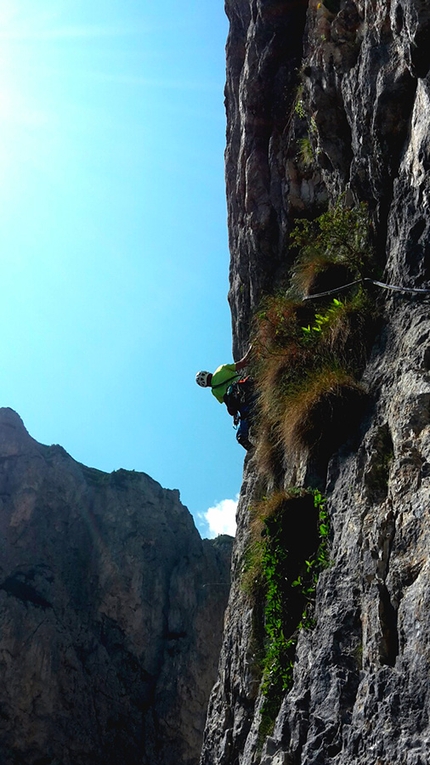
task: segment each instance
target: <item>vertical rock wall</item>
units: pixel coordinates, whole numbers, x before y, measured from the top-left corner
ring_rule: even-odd
[[[228,592],[231,537],[201,541],[188,510],[180,503],[178,492],[165,490],[145,474],[121,470],[108,474],[79,465],[60,446],[44,447],[30,438],[17,414],[8,409],[0,409],[0,762],[5,765],[194,765],[198,760],[209,692],[215,678],[225,604]]]
[[[238,534],[234,552],[233,581],[218,679],[211,698],[201,765],[427,765],[430,751],[429,704],[430,655],[429,589],[430,455],[430,332],[428,297],[374,290],[371,294],[382,306],[383,324],[362,378],[372,402],[359,428],[330,460],[325,487],[331,524],[330,545],[331,566],[320,577],[317,590],[315,629],[300,633],[295,660],[293,685],[283,699],[272,735],[262,741],[259,733],[262,698],[259,688],[257,611],[239,583],[249,532],[249,509],[259,490],[252,458],[248,460],[239,507]],[[227,0],[231,28],[227,49],[227,186],[232,257],[231,298],[235,343],[239,351],[246,345],[252,315],[262,294],[282,281],[289,264],[288,231],[295,216],[313,217],[342,193],[349,203],[367,202],[373,226],[379,273],[386,282],[413,288],[430,288],[429,270],[430,56],[430,5],[423,0],[333,0],[317,1]],[[297,139],[305,137],[311,145],[312,160],[303,164]],[[289,485],[295,465],[286,464],[285,484]]]

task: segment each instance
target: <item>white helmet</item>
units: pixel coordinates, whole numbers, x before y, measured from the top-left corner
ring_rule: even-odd
[[[196,374],[196,382],[199,386],[204,387],[208,387],[210,384],[211,373],[210,373],[206,371],[201,371]]]

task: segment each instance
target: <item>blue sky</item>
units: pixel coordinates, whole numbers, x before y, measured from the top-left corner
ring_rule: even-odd
[[[225,74],[224,46],[228,29],[222,1],[133,0],[2,0],[0,11],[0,167],[1,347],[0,405],[15,408],[33,437],[44,444],[59,443],[77,460],[107,472],[122,467],[146,472],[167,488],[178,488],[204,536],[209,528],[202,516],[212,507],[212,534],[222,530],[222,517],[231,515],[240,485],[244,452],[236,442],[230,417],[208,392],[197,387],[194,380],[197,369],[213,370],[221,363],[231,361],[231,328],[228,304],[228,255],[223,155],[225,140],[223,93]]]

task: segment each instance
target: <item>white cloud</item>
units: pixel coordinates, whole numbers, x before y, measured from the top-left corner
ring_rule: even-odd
[[[228,499],[222,500],[212,507],[208,509],[204,516],[209,527],[209,539],[221,534],[228,534],[234,536],[236,532],[236,522],[235,518],[238,501],[238,495],[235,499]]]

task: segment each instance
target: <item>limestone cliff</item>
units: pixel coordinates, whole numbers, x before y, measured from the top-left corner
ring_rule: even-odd
[[[29,436],[17,414],[9,409],[0,409],[0,702],[0,762],[4,765],[169,765],[191,765],[198,761],[208,696],[215,677],[229,577],[230,537],[202,541],[186,508],[180,503],[178,492],[164,489],[144,473],[119,470],[109,474],[77,464],[60,446],[41,446]]]
[[[360,381],[369,393],[369,405],[350,437],[333,453],[319,480],[324,486],[331,527],[329,544],[330,566],[320,575],[316,595],[314,628],[300,631],[295,652],[293,682],[280,704],[271,736],[261,736],[261,710],[264,702],[258,658],[259,609],[240,583],[249,533],[249,510],[261,490],[252,456],[247,462],[238,513],[238,533],[233,558],[233,581],[217,683],[212,693],[201,763],[205,765],[425,765],[430,759],[429,695],[430,663],[429,579],[430,461],[430,323],[428,297],[415,293],[396,293],[378,288],[369,293],[380,306],[382,321]],[[293,256],[288,239],[294,217],[312,218],[343,195],[348,204],[368,204],[379,277],[386,283],[412,288],[429,288],[430,179],[430,4],[421,0],[226,0],[230,29],[227,47],[227,136],[226,167],[231,255],[231,302],[236,353],[245,350],[253,314],[263,293],[283,284]],[[310,475],[306,452],[285,460],[283,485],[306,485]],[[306,162],[298,150],[304,137],[307,151]]]

